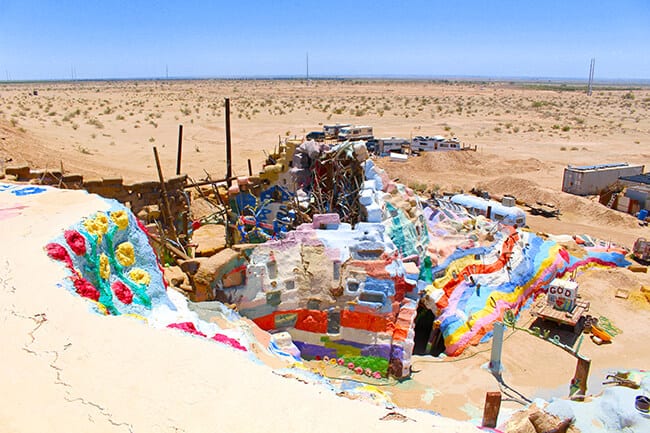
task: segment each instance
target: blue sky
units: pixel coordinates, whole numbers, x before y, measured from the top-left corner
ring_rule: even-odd
[[[56,1],[0,0],[0,79],[70,79],[73,67],[77,78],[143,78],[164,77],[167,68],[171,77],[299,76],[305,75],[305,55],[309,53],[310,74],[316,76],[377,76],[385,75],[521,77],[587,77],[591,58],[596,57],[595,79],[650,79],[650,0],[532,1],[525,0],[369,1],[300,1],[278,0],[259,2],[240,0],[216,1],[92,1],[62,0]]]

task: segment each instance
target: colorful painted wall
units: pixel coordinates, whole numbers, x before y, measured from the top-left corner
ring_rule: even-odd
[[[355,143],[330,147],[325,145],[307,142],[295,148],[288,182],[283,170],[264,174],[269,183],[257,200],[243,188],[233,189],[231,199],[240,210],[246,201],[250,213],[254,216],[243,229],[240,224],[241,238],[250,242],[262,238],[268,242],[250,247],[247,252],[248,261],[241,285],[221,288],[219,296],[236,303],[241,314],[254,320],[261,328],[271,331],[288,331],[305,359],[332,358],[365,374],[403,377],[410,374],[410,360],[413,350],[414,322],[417,306],[417,288],[418,265],[426,250],[428,236],[419,198],[412,191],[391,182],[383,171],[376,166]],[[277,230],[277,220],[268,219],[275,213],[266,210],[270,205],[295,200],[304,204],[314,200],[318,202],[317,173],[310,169],[320,157],[330,162],[344,160],[359,166],[364,180],[358,187],[358,202],[362,220],[353,227],[341,221],[352,200],[339,205],[339,213],[313,214],[313,221],[287,233]],[[322,169],[319,175],[327,177],[326,165],[316,165]]]
[[[252,319],[263,329],[271,331],[288,331],[305,359],[336,358],[339,363],[352,363],[366,374],[386,376],[389,371],[399,377],[409,374],[415,310],[415,281],[410,279],[383,225],[372,223],[359,223],[354,229],[347,224],[339,222],[337,214],[317,215],[312,225],[304,224],[294,231],[287,233],[285,238],[256,246],[249,253],[245,284],[225,290],[231,298],[235,298],[241,314]]]
[[[466,219],[462,210],[458,209],[443,215],[440,209],[425,211],[428,219],[430,230],[447,242],[447,248],[439,247],[428,252],[433,258],[431,267],[420,275],[426,277],[427,272],[431,283],[425,287],[424,303],[436,314],[444,338],[446,353],[451,356],[458,356],[468,347],[490,338],[494,322],[502,319],[506,310],[512,310],[516,315],[556,277],[569,276],[572,272],[595,266],[604,267],[625,266],[629,264],[625,259],[626,251],[618,247],[588,246],[576,249],[571,253],[559,243],[526,230],[517,229],[492,222],[484,218]],[[467,222],[459,225],[457,221]]]

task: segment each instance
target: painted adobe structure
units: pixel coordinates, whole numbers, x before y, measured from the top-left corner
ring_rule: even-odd
[[[213,288],[261,327],[271,332],[288,331],[306,359],[334,359],[363,373],[404,377],[409,374],[417,319],[428,309],[436,319],[437,329],[425,328],[426,353],[433,352],[434,337],[440,333],[443,352],[456,357],[467,348],[489,338],[495,321],[501,320],[507,310],[517,314],[554,278],[592,266],[626,266],[625,250],[614,246],[587,245],[571,254],[558,242],[527,231],[469,215],[466,210],[447,201],[425,203],[404,186],[394,183],[351,143],[346,149],[294,143],[286,149],[295,151],[291,170],[284,155],[259,177],[267,179],[269,188],[261,196],[269,196],[275,188],[281,188],[284,195],[273,204],[278,209],[297,199],[308,201],[318,176],[313,173],[313,159],[323,152],[347,153],[347,159],[362,166],[363,176],[358,192],[362,220],[353,226],[340,220],[346,214],[314,214],[312,222],[287,233],[267,232],[269,242],[245,247],[245,260],[238,263],[241,274],[236,285],[215,284]],[[266,203],[250,199],[250,204],[259,210],[257,215],[273,215],[277,213],[259,211]],[[231,201],[247,193],[245,188],[232,190]],[[264,220],[268,227],[278,227],[275,221]]]

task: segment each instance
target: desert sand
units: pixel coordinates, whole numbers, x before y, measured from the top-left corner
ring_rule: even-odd
[[[542,201],[555,204],[562,212],[558,219],[528,216],[530,230],[561,234],[583,233],[629,247],[638,236],[649,236],[647,228],[639,227],[634,217],[604,207],[592,199],[561,193],[562,170],[566,165],[623,162],[647,164],[650,153],[650,88],[596,88],[592,97],[569,86],[548,86],[490,82],[466,83],[355,81],[227,81],[30,83],[0,85],[0,158],[8,165],[27,163],[34,167],[58,169],[98,177],[121,176],[128,181],[156,179],[152,145],[160,152],[165,175],[175,172],[178,124],[184,127],[182,170],[195,179],[225,175],[224,97],[230,97],[235,174],[247,174],[247,158],[256,170],[281,138],[299,136],[330,123],[372,124],[377,137],[428,135],[456,136],[465,144],[478,146],[476,152],[432,153],[413,158],[407,164],[378,160],[391,176],[423,193],[466,190],[477,187],[498,195],[511,194],[523,201]],[[585,339],[581,351],[592,359],[590,392],[598,392],[606,371],[628,368],[649,368],[646,329],[650,319],[650,304],[638,293],[641,285],[650,285],[650,276],[623,269],[592,270],[579,274],[582,296],[592,301],[592,314],[608,316],[623,332],[611,345],[598,346]],[[459,419],[479,418],[485,392],[498,389],[495,379],[481,366],[489,360],[489,344],[483,344],[450,361],[420,356],[415,362],[413,379],[384,389],[399,406],[428,409]],[[523,333],[509,331],[504,350],[504,382],[530,398],[567,395],[576,359],[547,343]],[[199,387],[196,400],[191,399],[192,388],[186,381],[200,381],[198,376],[187,374],[187,368],[210,369],[201,348],[193,342],[172,341],[170,335],[148,336],[157,346],[144,354],[136,346],[124,347],[123,356],[139,368],[128,374],[148,376],[143,365],[154,365],[172,380],[168,387],[187,404],[199,404],[207,410],[219,404],[214,390],[231,360],[224,361]],[[48,331],[60,347],[101,334],[116,349],[120,333],[138,334],[154,332],[91,316],[82,324],[59,324],[67,329]],[[97,369],[97,387],[108,386],[101,371],[126,365],[122,360],[115,367],[105,363],[93,347],[70,360],[72,368]],[[7,331],[5,338],[22,338],[35,324],[29,317],[43,309],[30,300],[30,311],[22,312],[28,319],[10,318],[20,337]],[[41,378],[10,375],[3,380],[25,380],[25,397],[34,393],[41,382],[54,382],[55,372],[40,370]],[[45,301],[47,317],[63,316],[67,310],[85,308],[48,293],[57,300]],[[120,384],[119,391],[156,395],[170,391],[147,378],[147,386]],[[17,365],[36,361],[22,350],[12,354]],[[42,406],[57,389],[51,385],[38,394]],[[44,258],[37,266],[45,272],[61,273]],[[18,267],[7,274],[13,279],[30,278]],[[627,300],[613,297],[621,287],[632,294]],[[54,346],[44,346],[41,363],[53,362],[46,353]],[[517,402],[505,402],[506,411],[521,407]],[[524,312],[520,327],[532,319]],[[163,416],[163,408],[146,416]],[[170,344],[179,345],[175,351],[165,349]],[[153,354],[164,353],[165,361]]]
[[[392,176],[415,189],[434,191],[456,191],[479,186],[495,194],[509,193],[526,201],[536,197],[559,206],[563,214],[559,231],[548,220],[532,217],[533,227],[554,232],[582,232],[628,244],[641,235],[632,219],[586,200],[560,193],[563,169],[568,164],[579,165],[615,162],[646,163],[650,154],[650,88],[622,87],[597,88],[589,98],[580,86],[500,83],[459,83],[380,81],[294,81],[144,81],[0,84],[0,157],[14,160],[5,164],[28,163],[35,167],[57,169],[100,177],[120,176],[129,181],[157,179],[152,147],[157,146],[165,175],[175,174],[179,124],[184,126],[182,170],[194,179],[225,176],[225,137],[224,98],[230,97],[234,174],[246,175],[248,158],[256,171],[279,140],[322,129],[322,124],[347,123],[372,125],[376,137],[428,135],[457,136],[464,144],[477,146],[477,152],[427,155],[406,165],[380,161]],[[593,233],[592,225],[602,228]]]

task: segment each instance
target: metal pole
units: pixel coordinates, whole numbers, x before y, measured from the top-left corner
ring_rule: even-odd
[[[252,176],[253,175],[252,170],[251,160],[249,159],[247,160],[248,166],[248,170],[249,176]]]
[[[503,342],[504,328],[504,324],[501,322],[495,322],[494,324],[491,353],[489,367],[490,370],[494,375],[499,376],[501,373],[501,355]]]
[[[232,169],[231,141],[230,120],[230,103],[229,98],[225,98],[225,111],[226,145],[226,179],[229,187],[231,185]]]
[[[177,160],[176,171],[176,175],[180,175],[181,173],[181,160],[182,152],[183,130],[183,125],[181,124],[179,125],[178,140]]]

